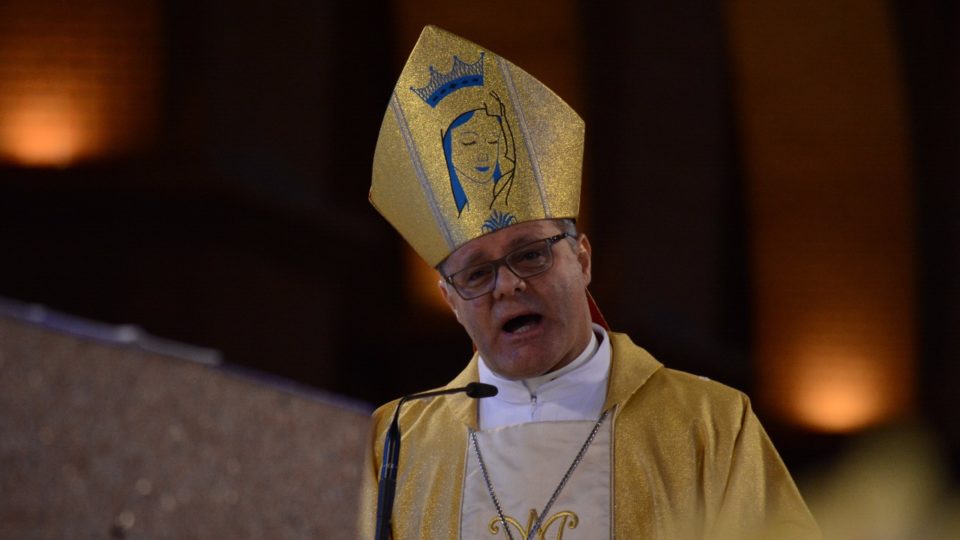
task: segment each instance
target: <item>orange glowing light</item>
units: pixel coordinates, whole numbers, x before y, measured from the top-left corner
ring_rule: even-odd
[[[0,128],[0,150],[7,159],[29,166],[64,166],[69,164],[81,151],[85,143],[84,138],[85,134],[78,121],[74,107],[66,98],[36,98],[6,112],[4,121]]]
[[[791,375],[793,379],[791,398],[785,405],[788,414],[801,424],[819,431],[840,433],[858,430],[887,420],[898,409],[898,394],[895,382],[886,379],[885,365],[872,365],[862,357],[840,352],[833,354],[806,354],[797,364]]]
[[[0,3],[0,159],[26,166],[65,166],[81,161],[114,157],[146,147],[152,138],[156,121],[158,88],[159,8],[156,2],[125,2],[121,0],[102,0],[93,4],[31,0],[8,0]]]
[[[891,13],[885,3],[859,2],[840,4],[787,0],[773,3],[734,1],[727,4],[743,153],[746,165],[746,191],[751,250],[759,404],[784,420],[827,432],[853,431],[909,413],[913,400],[915,368],[914,230],[908,122]],[[812,24],[796,25],[798,16]]]

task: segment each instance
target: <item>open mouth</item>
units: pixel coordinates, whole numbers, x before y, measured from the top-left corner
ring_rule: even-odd
[[[489,166],[478,166],[474,168],[479,172],[483,173],[487,172],[490,168]]]
[[[538,314],[525,314],[513,318],[507,321],[502,327],[504,331],[510,334],[519,334],[527,331],[533,328],[542,321],[542,316]]]

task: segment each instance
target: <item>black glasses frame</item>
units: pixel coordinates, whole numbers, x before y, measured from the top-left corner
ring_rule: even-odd
[[[492,292],[496,287],[500,267],[505,266],[516,276],[521,279],[526,279],[544,273],[552,267],[553,261],[552,246],[566,238],[577,238],[568,232],[563,232],[554,236],[529,242],[518,247],[498,259],[470,266],[444,276],[444,280],[454,288],[459,296],[465,300],[471,300]],[[511,257],[533,245],[546,241],[549,261],[543,268],[531,273],[525,273],[514,268],[509,261]],[[482,292],[472,295],[468,295],[461,291],[454,281],[454,277],[465,272],[472,272],[485,267],[492,267],[493,278],[489,287]]]

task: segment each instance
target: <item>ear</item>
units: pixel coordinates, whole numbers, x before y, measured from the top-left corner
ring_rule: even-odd
[[[577,259],[581,266],[581,270],[585,281],[585,286],[590,284],[591,280],[592,262],[592,248],[586,234],[581,233],[578,237],[577,241],[578,245],[577,254]]]
[[[456,293],[450,293],[448,284],[442,278],[438,280],[438,286],[441,296],[453,313],[459,322],[460,320],[458,311],[455,305],[456,297],[455,299]]]

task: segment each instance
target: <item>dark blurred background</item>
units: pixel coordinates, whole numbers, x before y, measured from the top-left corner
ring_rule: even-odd
[[[492,1],[468,9],[440,1],[302,2],[184,0],[1,0],[0,22],[0,296],[108,323],[134,323],[157,335],[222,351],[225,361],[373,403],[444,383],[462,368],[472,351],[468,338],[434,297],[436,279],[367,202],[373,148],[393,84],[423,25],[437,24],[509,59],[551,87],[581,113],[588,126],[581,227],[593,241],[595,275],[591,289],[612,328],[629,334],[669,366],[701,374],[749,392],[787,463],[800,472],[822,465],[859,433],[910,420],[928,427],[956,467],[960,453],[960,416],[954,395],[960,383],[960,54],[960,14],[952,1],[881,2],[669,2]]]

